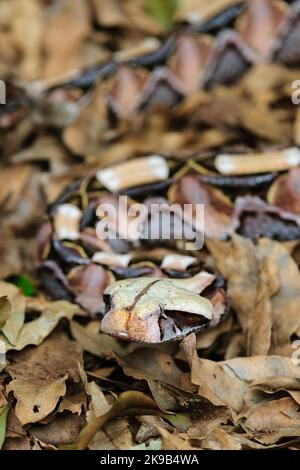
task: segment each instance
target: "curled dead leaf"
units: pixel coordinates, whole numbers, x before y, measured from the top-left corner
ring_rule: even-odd
[[[8,366],[7,370],[13,380],[9,384],[7,390],[13,393],[17,401],[15,412],[22,425],[37,422],[49,415],[54,409],[60,397],[64,396],[66,392],[66,380],[77,382],[80,380],[78,368],[78,362],[82,364],[82,350],[78,343],[69,340],[65,335],[58,334],[49,338],[41,345],[37,348],[32,348],[16,354],[17,362]]]
[[[76,302],[92,314],[104,313],[103,293],[106,287],[113,278],[110,273],[104,270],[101,266],[92,263],[87,266],[78,266],[69,272],[68,278],[72,292],[75,294]]]
[[[300,276],[298,267],[288,251],[282,244],[268,239],[261,239],[256,246],[250,241],[238,236],[234,236],[231,242],[209,242],[209,247],[216,260],[218,269],[228,282],[228,294],[243,330],[252,338],[251,342],[256,351],[269,350],[269,353],[281,352],[281,347],[287,347],[285,354],[291,354],[290,339],[298,330],[300,325],[298,310],[300,291]],[[271,345],[269,343],[271,329]],[[265,307],[261,310],[263,303]],[[261,338],[260,345],[258,338]]]
[[[246,401],[247,394],[251,388],[251,384],[258,381],[263,382],[268,382],[273,379],[294,378],[299,380],[300,374],[299,368],[289,357],[277,356],[238,357],[230,360],[217,362],[198,357],[196,349],[196,340],[194,335],[190,335],[181,342],[181,347],[191,367],[191,381],[199,386],[199,394],[217,406],[225,406],[229,408],[233,417],[238,413],[237,422],[242,416],[242,415],[248,408]],[[263,399],[260,395],[259,401],[263,404]]]
[[[0,339],[5,343],[6,351],[13,350],[20,351],[30,345],[40,345],[46,337],[52,332],[62,318],[66,318],[70,320],[78,310],[78,306],[65,301],[57,301],[46,305],[42,313],[37,318],[22,325],[15,343],[10,343],[4,336]]]
[[[295,214],[300,214],[300,185],[299,187],[300,169],[296,168],[289,171],[289,173],[283,175],[277,178],[269,190],[267,197],[269,203],[274,205],[286,211],[291,212]]]
[[[194,213],[194,222],[195,228],[202,232],[205,228],[205,236],[209,238],[214,238],[221,239],[226,237],[233,229],[231,216],[232,216],[233,209],[232,204],[229,198],[223,194],[220,190],[208,185],[201,183],[196,175],[185,175],[177,181],[175,185],[170,188],[169,197],[172,203],[178,203],[183,206],[185,204],[193,204],[196,208],[196,204],[204,204],[204,227],[202,226],[201,221],[196,219],[196,213]]]

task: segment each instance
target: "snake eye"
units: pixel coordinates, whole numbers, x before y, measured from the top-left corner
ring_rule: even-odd
[[[111,308],[112,304],[112,300],[113,296],[109,294],[104,294],[103,296],[103,300],[105,305],[105,309],[104,314],[105,315],[108,313]]]

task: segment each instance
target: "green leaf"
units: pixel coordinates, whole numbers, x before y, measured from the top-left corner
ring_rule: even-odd
[[[26,296],[30,296],[34,295],[36,290],[32,283],[28,277],[21,275],[23,276],[18,276],[11,278],[11,282],[21,289],[23,294]]]
[[[6,405],[0,408],[0,448],[1,450],[5,439],[6,433],[6,429],[7,415],[9,410],[9,406],[7,405]]]
[[[177,0],[144,0],[146,10],[153,19],[161,25],[163,29],[168,29],[171,27],[173,18],[177,7]]]

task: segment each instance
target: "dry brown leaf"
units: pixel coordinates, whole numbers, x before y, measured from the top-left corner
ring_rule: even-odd
[[[174,385],[185,390],[193,390],[194,388],[190,381],[189,374],[182,372],[176,365],[173,358],[169,355],[155,349],[143,348],[144,349],[139,349],[121,359],[117,358],[119,363],[122,367],[126,375],[132,376],[137,379],[142,380],[158,380],[170,385]]]
[[[1,169],[0,176],[1,223],[0,236],[0,277],[3,278],[33,270],[33,265],[37,260],[37,253],[35,236],[34,232],[41,220],[41,216],[45,208],[45,199],[43,195],[42,183],[43,179],[42,173],[36,168],[27,164],[10,166]]]
[[[224,407],[215,407],[210,413],[206,413],[196,418],[193,422],[192,426],[188,429],[187,433],[191,438],[202,439],[209,435],[213,431],[218,428],[222,425],[226,425],[230,417],[230,412]]]
[[[41,72],[42,56],[42,43],[44,26],[43,22],[42,9],[41,3],[36,0],[25,0],[21,2],[17,1],[13,2],[14,8],[14,13],[12,25],[12,32],[15,43],[17,47],[22,54],[21,71],[24,78],[32,80],[38,78]]]
[[[257,294],[256,304],[250,313],[249,318],[247,345],[247,355],[257,356],[267,354],[271,346],[272,326],[273,321],[272,314],[272,298],[280,288],[280,284],[278,268],[273,258],[263,258],[260,263],[260,279]]]
[[[300,172],[299,168],[294,168],[287,173],[277,178],[269,190],[267,195],[267,199],[269,203],[277,206],[284,210],[291,212],[299,215],[300,211],[299,179]]]
[[[45,31],[44,42],[44,48],[47,59],[44,74],[46,78],[55,77],[71,71],[79,67],[82,63],[82,59],[81,55],[82,49],[82,42],[87,36],[90,30],[90,13],[87,4],[81,0],[63,0],[58,8],[48,20]],[[68,40],[63,40],[67,31],[68,35]]]
[[[69,161],[68,154],[60,143],[59,140],[52,136],[41,135],[37,137],[32,145],[15,153],[11,156],[11,160],[14,164],[12,168],[19,168],[15,164],[22,163],[32,163],[42,161],[48,162],[52,169],[54,173],[63,171],[66,167]]]
[[[274,354],[281,347],[288,344],[293,334],[299,329],[300,323],[298,308],[300,292],[300,276],[298,268],[292,257],[282,244],[268,239],[261,239],[257,246],[248,240],[238,236],[234,236],[231,242],[227,243],[209,241],[208,245],[216,260],[218,268],[222,274],[228,281],[228,291],[233,307],[236,311],[241,325],[246,332],[249,328],[249,320],[251,321],[251,315],[257,315],[261,306],[257,305],[257,300],[261,294],[259,290],[259,274],[261,259],[270,259],[264,262],[274,266],[269,273],[265,272],[263,284],[269,281],[271,295],[270,304],[266,308],[272,311],[268,313],[264,308],[263,313],[266,317],[266,322],[255,323],[255,338],[266,328],[270,332],[270,322],[272,318],[272,337],[270,353]],[[279,278],[279,286],[273,279],[277,270]],[[254,322],[250,327],[254,329]],[[243,291],[243,296],[239,295]],[[255,313],[255,308],[259,309]]]
[[[24,324],[20,330],[17,339],[16,344],[12,344],[5,340],[5,338],[0,338],[4,341],[7,351],[12,350],[20,351],[30,345],[39,345],[54,329],[62,318],[67,318],[70,320],[78,310],[79,307],[66,301],[57,301],[49,304],[36,320],[35,319]]]
[[[193,212],[194,221],[193,221],[195,228],[202,232],[204,228],[205,236],[209,239],[224,239],[233,231],[232,216],[232,212],[233,208],[230,199],[219,190],[210,186],[200,182],[195,175],[186,175],[179,179],[174,186],[170,190],[169,195],[172,203],[178,203],[182,206],[185,204],[196,204],[204,204],[204,226],[202,226],[201,221],[197,219],[197,214]]]
[[[69,340],[65,335],[60,334],[56,334],[43,342],[43,344],[36,348],[31,348],[20,353],[16,353],[15,359],[17,359],[16,363],[7,367],[7,370],[13,380],[9,383],[8,390],[13,392],[17,400],[16,409],[16,414],[18,418],[23,425],[31,422],[37,422],[49,415],[55,407],[60,397],[65,395],[66,391],[66,380],[78,382],[80,379],[78,367],[78,363],[82,362],[82,350],[78,344]]]
[[[213,450],[242,450],[242,445],[234,439],[231,434],[227,432],[223,429],[213,429],[209,434],[201,443],[201,447],[204,449]]]
[[[273,324],[272,329],[272,346],[269,354],[275,354],[279,348],[289,343],[292,336],[300,327],[300,321],[298,309],[300,298],[300,276],[298,267],[285,248],[281,244],[266,239],[260,241],[258,252],[260,257],[268,257],[273,258],[274,262],[277,266],[280,287],[271,300]]]
[[[171,433],[167,430],[161,427],[156,428],[159,432],[162,438],[163,444],[163,449],[166,450],[200,450],[200,448],[195,447],[190,444],[188,435],[183,434]]]
[[[258,404],[243,414],[243,418],[246,418],[242,425],[251,437],[264,444],[273,444],[283,437],[298,437],[300,428],[299,405],[291,398],[281,398],[283,399],[276,400],[266,403]]]
[[[183,20],[187,21],[191,23],[199,23],[208,19],[220,13],[227,8],[237,3],[237,0],[213,0],[209,2],[202,0],[179,0],[178,8],[176,13],[175,18],[182,21]]]
[[[58,411],[60,412],[69,411],[75,414],[80,415],[82,411],[86,408],[87,404],[87,399],[85,391],[83,385],[80,383],[72,383],[68,385],[66,393],[59,406]]]
[[[215,362],[210,360],[199,358],[195,349],[196,343],[195,335],[191,335],[184,339],[181,345],[182,350],[186,356],[191,367],[191,381],[199,386],[199,394],[210,401],[217,406],[227,406],[233,414],[241,412],[244,408],[246,394],[252,382],[259,380],[269,380],[276,377],[287,377],[300,378],[300,371],[290,358],[275,356],[267,356],[243,357],[232,359],[227,361]]]
[[[103,314],[105,309],[103,298],[103,293],[106,287],[110,282],[111,277],[108,272],[104,270],[101,266],[92,263],[87,266],[79,266],[75,268],[69,273],[68,277],[72,290],[76,297],[76,302],[93,315],[101,313]]]
[[[197,349],[203,349],[210,348],[220,335],[232,331],[233,325],[233,321],[231,316],[228,316],[221,324],[211,329],[202,331],[197,334]]]
[[[22,451],[27,450],[25,451],[32,450],[31,445],[29,437],[25,436],[27,437],[11,438],[6,438],[4,445],[3,450],[9,450]]]
[[[41,441],[46,444],[50,444],[55,446],[72,443],[78,434],[81,430],[85,423],[84,418],[74,414],[66,413],[61,414],[57,414],[54,420],[49,423],[43,424],[36,424],[30,427],[30,435]]]
[[[120,1],[116,0],[112,0],[109,5],[103,0],[93,0],[93,4],[95,9],[97,21],[101,24],[107,27],[128,26],[128,19],[126,15],[126,11],[121,7]]]
[[[0,282],[0,298],[4,300],[5,303],[2,306],[6,320],[3,318],[4,321],[1,329],[8,341],[15,345],[16,344],[25,319],[25,299],[18,288],[11,284],[3,282]]]
[[[125,419],[119,419],[111,421],[104,426],[103,430],[99,431],[91,441],[89,445],[89,450],[127,450],[131,447],[133,442],[133,438],[131,433],[129,429],[129,422]]]
[[[71,124],[63,129],[63,140],[65,144],[71,151],[80,155],[84,155],[86,158],[94,155],[98,155],[99,149],[104,139],[104,132],[108,129],[108,125],[106,115],[106,104],[103,97],[103,90],[96,87],[91,96],[90,102],[86,106],[82,108],[77,119]]]
[[[53,411],[57,404],[59,399],[66,393],[66,387],[65,382],[67,378],[67,376],[54,380],[47,380],[46,384],[39,380],[37,384],[30,381],[15,379],[11,381],[7,387],[7,391],[13,393],[17,401],[16,408],[16,414],[22,425],[39,421]]]
[[[226,406],[235,411],[240,411],[243,407],[243,398],[248,386],[241,380],[232,374],[228,374],[219,363],[199,358],[195,349],[195,339],[194,335],[191,335],[185,338],[181,344],[182,349],[186,356],[191,366],[191,382],[199,386],[199,394],[210,401],[217,406]]]
[[[122,357],[123,356],[128,353],[128,348],[129,344],[127,347],[123,346],[115,339],[109,336],[103,334],[99,334],[99,321],[92,321],[89,325],[85,327],[79,324],[78,322],[72,321],[70,325],[71,327],[71,331],[73,336],[83,348],[86,351],[97,356],[103,357],[107,356],[107,357],[111,356],[115,353]]]
[[[249,319],[249,315],[256,303],[259,278],[259,269],[255,255],[255,248],[251,241],[240,237],[234,236],[230,243],[214,241],[206,241],[207,245],[215,260],[218,269],[222,275],[228,282],[228,294],[234,309],[237,313],[239,321],[243,329],[246,331]],[[243,292],[243,296],[240,296],[241,292]]]

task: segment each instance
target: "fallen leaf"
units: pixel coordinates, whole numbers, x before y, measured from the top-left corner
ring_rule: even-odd
[[[300,424],[299,413],[299,405],[291,398],[283,398],[278,400],[274,400],[268,403],[263,403],[253,407],[244,414],[244,418],[246,418],[242,425],[250,436],[255,438],[259,442],[266,444],[275,444],[279,439],[293,436],[298,437]],[[266,429],[268,429],[268,433],[264,433]]]
[[[260,334],[264,337],[263,342],[267,340],[262,331],[270,335],[270,327],[272,322],[272,332],[270,350],[272,355],[276,350],[280,351],[280,347],[287,344],[292,336],[299,328],[298,306],[300,291],[299,292],[300,280],[298,267],[286,248],[280,243],[266,239],[261,239],[257,246],[241,237],[235,236],[230,243],[214,242],[210,241],[208,245],[217,262],[217,266],[221,273],[228,281],[228,294],[231,299],[233,307],[236,311],[242,328],[247,332],[249,328],[255,328],[253,340],[257,341]],[[266,316],[266,322],[261,322],[251,325],[251,315],[256,315],[261,307],[257,302],[262,293],[258,290],[264,288],[268,281],[271,294],[271,298],[263,312]],[[259,288],[260,264],[264,258],[264,263],[269,263],[269,274],[265,271],[263,284]],[[278,272],[278,282],[273,278]],[[270,349],[267,342],[265,348]],[[241,298],[240,292],[244,293]]]
[[[79,342],[85,351],[100,357],[111,356],[115,353],[122,357],[128,352],[126,347],[122,346],[117,340],[107,335],[99,334],[99,322],[97,321],[92,322],[87,326],[85,327],[72,320],[70,325],[72,334],[75,339]]]
[[[87,399],[85,391],[83,385],[80,383],[72,383],[67,386],[67,390],[65,395],[60,404],[58,410],[60,412],[69,411],[75,414],[80,415],[85,408],[86,410],[87,403]]]
[[[81,62],[82,41],[87,37],[90,29],[90,19],[88,7],[82,0],[77,0],[71,4],[67,1],[63,1],[59,9],[58,7],[48,19],[45,31],[44,42],[44,52],[47,58],[46,69],[44,73],[46,77],[54,77],[70,71],[77,68]],[[67,29],[70,41],[61,42]]]
[[[104,313],[104,308],[103,293],[110,280],[109,274],[100,266],[95,264],[91,264],[87,266],[79,266],[75,268],[70,272],[68,277],[72,290],[75,294],[76,298],[76,302],[91,313],[91,314]]]
[[[242,445],[234,439],[234,437],[225,430],[221,429],[213,429],[209,434],[201,443],[201,447],[204,449],[211,450],[242,450]]]
[[[179,433],[179,435],[176,433],[171,433],[165,429],[159,427],[158,430],[162,438],[163,445],[163,449],[166,450],[200,450],[198,447],[195,447],[190,444],[188,436],[183,435],[182,437]]]
[[[193,422],[187,432],[191,438],[202,439],[209,435],[213,431],[220,428],[221,425],[226,425],[230,417],[230,412],[226,407],[214,407],[208,412],[201,413]]]
[[[133,440],[132,435],[129,429],[129,422],[125,419],[119,419],[108,422],[104,425],[102,430],[99,431],[92,440],[89,445],[89,450],[128,450],[132,445]]]
[[[259,269],[255,254],[255,246],[248,240],[235,235],[229,243],[217,241],[206,241],[207,245],[210,251],[213,255],[218,269],[222,275],[228,282],[228,295],[232,302],[232,306],[237,313],[239,322],[243,329],[247,329],[250,313],[253,309],[256,303],[259,278]],[[243,291],[243,296],[239,295]]]
[[[20,351],[29,345],[39,345],[54,329],[62,318],[66,318],[71,319],[78,310],[78,307],[74,304],[64,301],[59,301],[50,303],[40,316],[36,319],[24,324],[19,333],[18,339],[16,344],[11,344],[4,340],[7,351],[12,350]]]
[[[69,340],[65,335],[57,334],[47,339],[37,348],[33,347],[22,352],[15,353],[18,360],[15,364],[7,366],[7,370],[13,380],[9,384],[7,390],[13,392],[17,400],[16,409],[16,415],[22,424],[37,422],[49,415],[55,408],[60,397],[64,396],[66,392],[66,380],[77,382],[80,380],[78,367],[78,362],[82,362],[82,351],[80,346],[74,342]]]
[[[177,366],[173,358],[169,355],[155,349],[143,348],[144,349],[139,349],[129,354],[122,358],[118,358],[118,362],[122,367],[126,375],[132,376],[136,379],[143,380],[151,380],[153,381],[158,380],[167,384],[176,386],[185,390],[193,390],[193,387],[190,381],[189,374],[182,372]]]
[[[252,382],[259,380],[270,380],[276,377],[287,377],[300,378],[300,373],[299,368],[294,364],[291,359],[279,356],[268,356],[242,357],[237,358],[226,361],[217,362],[205,359],[199,358],[195,349],[196,341],[194,335],[190,335],[181,342],[181,347],[187,358],[191,367],[191,381],[199,386],[199,394],[210,401],[217,406],[226,406],[230,409],[232,414],[239,413],[244,409],[246,395]]]
[[[90,400],[89,409],[87,413],[87,422],[91,422],[94,419],[104,415],[108,412],[111,407],[107,401],[104,394],[98,385],[94,382],[86,382],[86,393],[90,396]]]
[[[76,414],[66,413],[57,414],[54,420],[49,423],[43,424],[35,424],[30,427],[30,435],[41,441],[46,444],[49,444],[55,446],[64,445],[72,443],[85,424],[84,416],[77,416]]]
[[[224,10],[228,7],[233,5],[238,2],[235,0],[214,0],[208,3],[204,0],[178,0],[178,9],[176,13],[176,17],[180,20],[184,19],[192,24],[204,21],[214,16]]]
[[[13,392],[14,395],[17,401],[16,408],[16,414],[22,425],[39,421],[49,414],[56,406],[58,401],[66,392],[66,387],[65,382],[67,378],[67,374],[66,376],[52,381],[48,380],[46,384],[41,383],[43,382],[34,383],[23,380],[15,379],[10,382],[7,388],[8,392]]]
[[[2,333],[4,334],[8,341],[15,345],[17,341],[24,322],[25,316],[25,300],[18,288],[11,284],[3,282],[0,283],[0,295],[3,299],[3,295],[8,300],[4,302],[6,306],[5,309],[9,308],[7,301],[10,305],[10,311],[5,323],[2,326]],[[6,309],[6,314],[8,313]]]
[[[25,451],[32,450],[32,449],[29,437],[23,437],[19,438],[15,438],[17,439],[10,438],[6,438],[4,445],[3,450],[13,450],[22,451],[27,450]]]
[[[178,203],[183,206],[185,204],[194,204],[192,205],[200,204],[204,205],[204,223],[197,219],[197,213],[192,214],[194,218],[193,222],[195,226],[200,232],[204,231],[206,237],[214,239],[224,239],[233,231],[234,227],[232,218],[233,208],[230,199],[219,190],[213,187],[200,182],[195,175],[185,175],[170,189],[169,196],[172,203]]]
[[[40,74],[42,59],[42,49],[43,27],[42,8],[40,4],[34,0],[24,0],[24,2],[16,2],[14,5],[14,20],[12,26],[14,39],[18,47],[22,53],[22,74],[28,79],[36,79]]]
[[[299,168],[294,168],[287,173],[277,178],[270,188],[268,192],[267,199],[269,203],[279,207],[284,210],[291,212],[295,214],[300,214],[300,194],[298,185],[299,183]]]
[[[249,319],[247,345],[247,355],[257,356],[267,354],[271,346],[272,326],[273,321],[272,314],[272,297],[276,294],[280,287],[279,275],[277,265],[273,258],[266,258],[261,259],[260,268],[260,279],[257,294],[256,304],[250,314]]]

